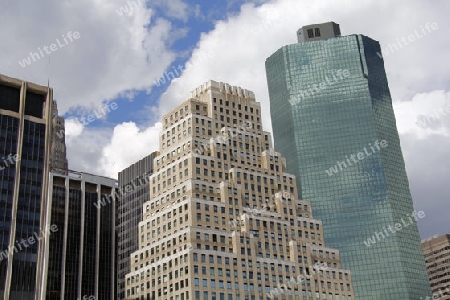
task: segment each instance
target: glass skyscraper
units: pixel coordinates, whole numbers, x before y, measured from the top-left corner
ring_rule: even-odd
[[[297,31],[298,43],[281,47],[266,60],[266,68],[275,146],[276,150],[284,154],[287,160],[287,172],[295,174],[301,198],[312,202],[314,216],[323,221],[325,238],[328,245],[340,249],[343,266],[352,271],[356,299],[423,299],[431,293],[420,243],[420,239],[402,153],[390,94],[379,43],[363,35],[340,36],[339,25],[332,22],[306,26]]]
[[[46,195],[48,176],[48,167],[50,139],[50,129],[52,96],[53,92],[51,88],[0,75],[0,299],[16,299],[31,300],[40,295],[45,244],[47,240],[46,221]]]
[[[49,246],[46,252],[46,267],[42,276],[45,280],[45,297],[39,298],[48,300],[67,299],[87,299],[106,300],[115,299],[116,277],[115,223],[116,201],[115,194],[117,186],[117,181],[113,179],[81,172],[66,171],[67,175],[61,174],[60,168],[57,173],[50,172],[49,177],[49,189],[50,223],[59,229],[49,236]]]

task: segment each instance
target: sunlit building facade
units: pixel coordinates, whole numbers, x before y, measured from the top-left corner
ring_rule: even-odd
[[[434,236],[426,240],[422,241],[422,249],[425,257],[425,261],[433,295],[435,295],[441,300],[450,300],[450,233],[439,236]]]

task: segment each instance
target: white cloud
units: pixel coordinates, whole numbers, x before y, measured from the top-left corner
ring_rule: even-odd
[[[420,93],[414,96],[412,101],[398,102],[394,102],[394,109],[397,121],[398,130],[400,134],[412,134],[421,140],[431,135],[439,135],[443,137],[448,137],[450,132],[450,92],[444,93],[446,92],[442,90],[425,93]]]
[[[423,116],[448,104],[449,96],[448,88],[450,63],[447,52],[450,43],[445,30],[450,22],[447,15],[450,7],[450,1],[438,0],[431,4],[418,0],[399,0],[394,3],[388,0],[340,1],[274,0],[256,7],[255,2],[243,5],[240,12],[216,23],[213,30],[202,34],[182,75],[174,81],[160,100],[159,107],[143,109],[144,113],[153,112],[149,119],[160,116],[186,99],[188,92],[210,79],[227,82],[254,91],[262,107],[264,129],[271,131],[269,103],[264,64],[266,58],[282,46],[296,42],[296,30],[304,25],[332,21],[340,23],[342,35],[361,33],[379,41],[383,47],[412,32],[429,22],[437,22],[439,29],[385,57],[385,65],[394,103],[405,102],[404,106],[413,112],[405,116],[396,104],[397,120],[408,169],[413,170],[420,169],[415,174],[430,166],[418,165],[419,150],[407,147],[420,145],[429,151],[445,148],[450,126],[447,116],[421,127],[417,122]],[[78,105],[92,109],[119,94],[131,98],[137,90],[150,90],[154,80],[163,75],[176,55],[170,48],[171,44],[186,33],[186,29],[177,29],[166,19],[155,15],[155,10],[143,8],[134,10],[128,16],[119,16],[116,10],[128,3],[124,0],[70,1],[47,0],[41,3],[18,0],[10,3],[0,10],[0,21],[18,26],[0,26],[0,39],[7,42],[0,44],[0,59],[1,73],[43,84],[47,83],[47,59],[42,59],[25,68],[19,66],[18,61],[69,31],[79,31],[82,38],[51,54],[51,80],[61,112]],[[89,128],[68,120],[67,125],[70,168],[116,177],[118,171],[157,149],[160,124],[150,124],[148,128],[140,128],[133,122],[116,125],[114,130]],[[164,12],[166,16],[185,21],[190,14],[203,18],[198,5],[189,9],[182,0],[171,1],[151,0],[146,4]],[[420,186],[424,191],[422,195],[434,193],[428,187]],[[441,160],[450,161],[443,153],[435,155]],[[424,141],[432,141],[434,147],[424,147]],[[440,175],[449,177],[449,170],[443,170]],[[426,200],[416,198],[419,205]],[[213,57],[205,59],[205,53]],[[421,180],[413,180],[420,185]],[[17,23],[19,13],[21,22]]]
[[[269,103],[264,64],[266,58],[282,46],[296,42],[296,30],[304,25],[332,21],[340,23],[342,35],[361,33],[379,41],[383,46],[411,33],[428,22],[437,22],[440,28],[429,35],[385,57],[385,65],[392,96],[394,102],[409,101],[414,113],[409,116],[397,115],[402,145],[416,145],[412,148],[403,147],[404,154],[408,170],[415,170],[415,166],[423,154],[418,149],[426,148],[431,151],[436,148],[435,153],[426,153],[431,164],[422,164],[420,172],[410,172],[411,182],[418,185],[411,187],[416,207],[425,207],[432,197],[423,195],[436,195],[435,203],[445,203],[441,195],[446,188],[445,184],[429,188],[418,174],[424,174],[424,168],[435,167],[438,160],[441,166],[448,165],[449,158],[441,153],[440,149],[447,149],[447,142],[450,125],[447,117],[421,127],[417,121],[426,113],[431,113],[448,103],[448,94],[438,90],[448,89],[450,61],[447,52],[450,43],[443,28],[449,23],[444,7],[449,8],[450,2],[441,1],[433,6],[418,0],[393,2],[384,0],[358,2],[348,0],[344,2],[281,0],[268,3],[256,8],[251,4],[243,5],[241,13],[217,23],[213,31],[203,34],[192,56],[205,51],[215,53],[216,58],[193,68],[187,68],[177,82],[172,84],[160,100],[160,113],[164,113],[186,99],[187,92],[209,79],[225,82],[255,91],[257,101],[261,101],[264,130],[271,131]],[[421,232],[427,236],[439,230],[437,224],[442,222],[432,222],[434,216],[438,217],[440,209],[427,210],[428,217],[421,225]],[[438,176],[450,177],[450,170],[443,168]],[[434,147],[424,147],[429,144],[431,140]]]
[[[66,120],[65,121],[65,129],[66,139],[68,139],[79,136],[81,135],[84,129],[84,125],[78,121],[79,120],[74,118],[70,118]]]
[[[133,122],[128,122],[116,125],[114,130],[93,128],[88,126],[83,128],[82,124],[73,120],[66,125],[66,142],[68,151],[69,167],[72,170],[83,171],[113,178],[117,178],[118,172],[140,159],[159,149],[159,134],[162,129],[162,123],[157,123],[153,126],[144,129],[140,128]],[[79,134],[81,129],[83,134]]]
[[[118,95],[149,88],[153,80],[167,68],[176,56],[170,49],[172,35],[177,33],[169,21],[154,16],[154,11],[145,7],[135,8],[130,15],[121,16],[115,11],[128,4],[124,0],[105,0],[91,1],[87,0],[67,1],[47,0],[41,3],[19,0],[11,2],[0,10],[0,20],[5,24],[17,24],[13,26],[0,26],[0,38],[7,43],[2,43],[0,60],[1,72],[10,76],[21,78],[41,84],[47,84],[47,77],[50,76],[50,83],[54,90],[60,112],[64,113],[71,107],[77,106],[95,108],[100,106],[104,101],[116,98]],[[23,68],[17,63],[33,52],[38,52],[38,47],[50,46],[69,31],[79,31],[80,38],[51,53]],[[50,70],[48,65],[50,60]]]
[[[247,88],[256,93],[257,100],[261,102],[265,130],[271,131],[271,124],[264,62],[267,57],[283,45],[296,42],[296,30],[303,25],[333,20],[341,24],[342,34],[363,33],[374,38],[381,37],[385,40],[394,40],[402,34],[410,32],[431,20],[437,20],[442,26],[445,22],[441,13],[433,6],[424,6],[417,1],[408,2],[411,6],[391,6],[386,12],[388,1],[371,1],[359,6],[351,5],[353,1],[347,1],[349,9],[343,12],[341,3],[331,3],[324,1],[306,2],[279,0],[256,7],[252,4],[242,5],[241,13],[219,22],[211,32],[202,35],[181,76],[172,82],[166,93],[161,97],[158,116],[165,113],[186,99],[187,93],[209,79],[227,82]],[[444,59],[446,55],[444,49],[432,49],[428,44],[436,43],[437,36],[420,49],[420,58],[416,57],[414,45],[410,45],[411,50],[403,49],[389,55],[385,61],[391,87],[402,86],[409,82],[420,80],[431,80],[433,73],[429,71],[429,64],[424,58],[428,52],[433,51],[433,55]],[[383,27],[373,26],[373,22],[355,22],[355,15],[368,18],[374,15],[382,16]],[[408,97],[414,90],[410,88],[405,91],[394,88],[399,99],[412,99]],[[418,18],[400,24],[397,17],[399,13],[413,15]],[[411,126],[411,121],[398,115],[400,133],[405,132],[402,126]],[[415,125],[416,134],[421,135],[420,129]],[[439,72],[445,68],[441,65],[439,69],[432,69]],[[419,92],[423,89],[418,85],[415,90]],[[406,68],[414,71],[403,72]],[[387,28],[396,28],[394,32]],[[409,63],[414,58],[415,64]],[[421,99],[427,95],[417,96]],[[433,129],[423,129],[427,132]],[[397,77],[397,72],[402,75]],[[417,41],[418,47],[421,41]],[[429,94],[434,97],[434,93]]]
[[[180,0],[165,1],[163,0],[163,3],[167,5],[168,9],[168,16],[170,17],[182,19],[182,20],[187,21],[188,13],[188,5],[182,1]]]
[[[209,79],[223,81],[253,90],[256,94],[257,100],[263,103],[263,112],[264,128],[271,131],[270,113],[268,107],[268,97],[264,63],[265,59],[282,46],[296,42],[296,30],[305,24],[320,23],[333,20],[340,24],[343,35],[361,33],[381,41],[383,45],[409,34],[428,22],[438,22],[440,29],[448,22],[444,13],[435,6],[430,6],[418,1],[409,1],[407,6],[405,0],[394,5],[387,1],[369,1],[355,5],[354,1],[347,0],[345,4],[346,10],[342,10],[342,3],[325,1],[302,1],[280,0],[265,4],[259,7],[249,4],[242,6],[241,13],[218,23],[213,31],[203,34],[192,56],[191,60],[201,52],[215,52],[215,59],[185,70],[183,74],[168,90],[161,100],[161,113],[166,112],[177,104],[185,100],[187,92]],[[444,30],[438,29],[432,34],[413,43],[386,57],[386,68],[393,98],[405,101],[416,93],[426,91],[425,83],[436,82],[435,73],[441,74],[439,81],[443,82],[449,77],[446,73],[449,64],[445,52],[448,47],[441,46],[445,37]],[[400,22],[399,15],[415,16]],[[373,20],[373,16],[377,16],[377,20],[362,22],[360,20]],[[435,57],[431,62],[430,57]],[[379,26],[374,24],[384,24]]]
[[[134,122],[127,122],[116,126],[115,128],[110,142],[103,148],[102,155],[100,162],[100,169],[102,170],[102,174],[112,177],[117,178],[117,173],[127,167],[132,163],[148,155],[152,152],[159,149],[159,134],[162,129],[162,123],[157,123],[153,126],[143,130],[139,129]]]
[[[143,6],[131,6],[127,8],[130,13],[121,15],[116,12],[130,4],[122,0],[68,1],[47,0],[41,3],[29,3],[23,0],[18,0],[0,8],[0,21],[7,26],[0,26],[0,39],[7,42],[0,44],[1,55],[0,59],[1,73],[40,84],[47,84],[47,79],[50,74],[50,84],[54,89],[54,95],[57,100],[60,113],[66,113],[69,108],[84,115],[100,109],[105,101],[111,100],[120,95],[131,99],[137,90],[150,90],[154,79],[160,76],[174,59],[176,54],[170,49],[171,44],[186,32],[173,27],[171,21],[155,15],[155,11],[143,5],[146,1],[133,0]],[[66,120],[66,130],[69,164],[71,169],[117,177],[117,171],[149,153],[152,149],[150,141],[146,150],[138,146],[147,141],[145,136],[153,131],[149,129],[137,134],[141,139],[134,139],[132,144],[127,141],[131,133],[126,138],[124,143],[116,142],[124,137],[120,135],[123,124],[116,125],[116,130],[105,128],[94,128],[81,124],[79,120],[74,118]],[[69,31],[79,31],[80,38],[23,68],[17,63],[33,52],[38,52],[38,47],[49,46]],[[187,13],[185,4],[180,0],[168,4],[160,1],[164,13],[175,18],[186,19]],[[115,150],[123,154],[123,163],[115,157]],[[126,151],[120,152],[121,147],[133,148]],[[108,149],[112,143],[117,150]],[[17,23],[18,15],[21,21]],[[50,57],[50,71],[48,67]]]
[[[100,166],[99,162],[102,158],[102,152],[105,146],[110,142],[112,134],[111,130],[107,129],[101,129],[89,127],[85,127],[82,134],[67,136],[66,142],[67,150],[67,154],[69,161],[69,169],[77,171],[82,171],[94,174],[103,175],[107,175]]]

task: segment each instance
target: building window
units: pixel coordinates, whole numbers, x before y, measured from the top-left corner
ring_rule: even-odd
[[[314,34],[313,29],[309,29],[307,30],[308,38],[313,38],[314,36]]]
[[[320,37],[320,28],[315,28],[315,35],[314,33],[315,37]]]

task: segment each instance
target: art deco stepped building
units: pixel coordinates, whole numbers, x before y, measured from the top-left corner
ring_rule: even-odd
[[[219,300],[301,299],[354,299],[350,272],[341,268],[339,251],[325,246],[321,221],[312,218],[310,203],[296,198],[297,190],[295,176],[286,173],[286,163],[281,155],[272,149],[270,134],[262,130],[261,108],[251,91],[223,83],[209,81],[191,92],[190,98],[163,117],[163,130],[160,136],[160,155],[154,159],[154,173],[150,178],[150,188],[151,198],[143,205],[143,219],[139,224],[139,249],[131,254],[131,271],[126,277],[126,299]],[[323,265],[322,269],[314,268],[317,263]]]
[[[325,237],[329,245],[342,251],[342,264],[352,271],[356,298],[361,300],[416,299],[430,295],[430,287],[428,281],[416,222],[369,247],[363,241],[408,217],[414,210],[411,196],[383,60],[379,55],[380,47],[379,42],[360,34],[341,36],[338,24],[331,22],[305,26],[297,31],[298,43],[284,46],[265,60],[274,137],[276,149],[285,155],[288,163],[288,172],[295,174],[300,197],[311,201],[315,215],[323,221]],[[384,139],[388,145],[385,149],[366,152]]]
[[[425,257],[425,261],[432,290],[433,295],[438,295],[440,300],[450,300],[450,233],[442,235],[433,237],[422,241],[422,249]]]

